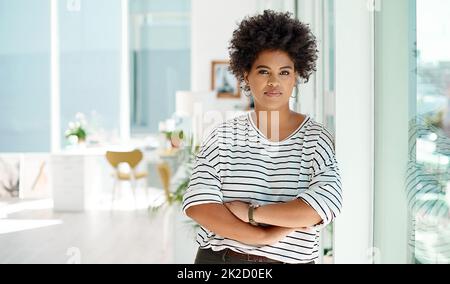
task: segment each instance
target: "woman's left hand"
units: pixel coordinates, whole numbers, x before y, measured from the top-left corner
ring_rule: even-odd
[[[249,222],[248,217],[248,212],[250,204],[240,201],[231,201],[233,202],[228,202],[223,204],[238,218],[244,222],[248,223]]]

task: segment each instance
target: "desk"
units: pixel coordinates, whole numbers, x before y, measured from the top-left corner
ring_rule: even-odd
[[[95,195],[102,194],[111,194],[113,178],[111,177],[112,169],[105,157],[106,151],[113,148],[97,148],[91,149],[87,148],[85,149],[75,149],[53,154],[50,155],[50,182],[53,194],[54,206],[54,210],[59,211],[81,211],[94,208],[96,200]],[[174,172],[178,166],[178,151],[174,150],[168,150],[162,151],[155,149],[154,150],[144,151],[144,159],[137,167],[145,167],[149,172],[149,179],[158,180],[159,185],[159,177],[154,170],[150,168],[163,161],[167,161]]]

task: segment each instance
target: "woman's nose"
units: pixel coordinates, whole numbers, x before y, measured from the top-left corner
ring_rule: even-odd
[[[276,78],[272,77],[270,78],[269,79],[267,85],[271,87],[274,87],[279,85],[278,79],[277,81]]]

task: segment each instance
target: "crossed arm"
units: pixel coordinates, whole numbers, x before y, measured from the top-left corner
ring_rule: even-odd
[[[239,201],[235,201],[223,204],[217,203],[213,203],[197,205],[190,207],[186,210],[186,214],[208,230],[212,231],[221,236],[232,239],[251,245],[269,245],[277,242],[292,232],[297,228],[311,226],[320,222],[321,218],[314,209],[299,199],[296,199],[285,203],[265,205],[258,208],[254,211],[254,218],[256,222],[271,225],[267,227],[255,226],[248,223],[248,208],[249,204]]]

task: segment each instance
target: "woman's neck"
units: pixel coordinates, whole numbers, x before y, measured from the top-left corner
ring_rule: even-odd
[[[289,107],[281,109],[275,110],[271,110],[261,109],[255,106],[255,111],[252,115],[253,120],[260,131],[268,138],[275,141],[280,140],[281,136],[283,136],[283,132],[287,129],[291,129],[292,120],[296,113],[290,110]]]

